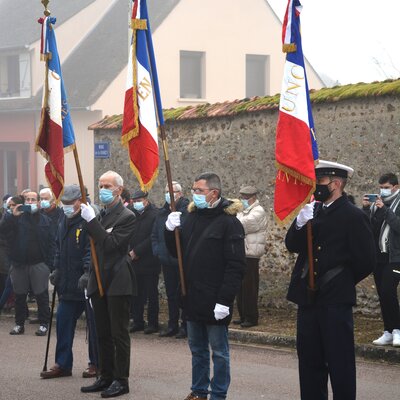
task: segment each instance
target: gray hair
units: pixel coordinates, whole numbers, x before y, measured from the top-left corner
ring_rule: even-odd
[[[116,185],[119,186],[123,187],[123,179],[117,172],[110,170],[101,175],[99,179],[100,179],[106,176],[111,175],[114,179]]]
[[[176,181],[172,181],[173,190],[177,192],[182,192],[182,186]],[[165,187],[165,191],[168,191],[169,190],[168,185],[168,183]]]
[[[221,194],[221,181],[218,175],[212,172],[205,172],[207,173],[203,173],[196,177],[194,181],[196,182],[200,180],[205,180],[207,185],[209,189],[213,189],[218,190],[220,196]]]
[[[43,194],[50,194],[50,200],[53,200],[54,198],[53,194],[50,188],[44,188],[40,190],[39,195],[39,196]]]

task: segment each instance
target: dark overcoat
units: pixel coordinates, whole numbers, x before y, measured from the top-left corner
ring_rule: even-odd
[[[79,279],[85,271],[89,271],[90,267],[91,259],[90,241],[87,231],[83,229],[84,221],[79,213],[71,218],[61,217],[58,229],[56,243],[56,248],[54,266],[58,272],[56,285],[58,295],[61,300],[72,301],[84,301],[84,294],[82,290],[78,288],[78,283]]]
[[[106,211],[102,211],[98,217],[85,224],[85,228],[94,240],[99,266],[102,283],[106,295],[113,296],[133,295],[136,291],[136,283],[128,251],[129,242],[133,233],[133,228],[135,221],[135,215],[119,202],[114,206]],[[87,291],[89,296],[95,293],[98,289],[95,273],[92,264],[90,273]]]
[[[371,273],[375,264],[375,252],[373,236],[367,216],[359,209],[349,202],[347,196],[343,195],[331,204],[327,209],[323,210],[320,203],[315,203],[314,217],[311,221],[312,226],[314,267],[317,292],[315,299],[316,303],[325,305],[340,304],[354,305],[356,301],[356,294],[355,285]],[[286,236],[286,247],[290,252],[299,253],[291,278],[287,299],[299,305],[305,305],[309,303],[309,298],[307,292],[308,281],[307,260],[307,240],[306,225],[297,230],[295,220],[289,229]],[[330,273],[331,278],[327,279]]]
[[[154,205],[150,203],[145,208],[141,214],[135,210],[136,219],[134,226],[134,231],[130,243],[130,249],[133,249],[138,258],[132,261],[135,274],[140,275],[144,275],[159,274],[161,269],[158,257],[154,256],[152,250],[151,236],[153,225],[158,213],[158,209]]]

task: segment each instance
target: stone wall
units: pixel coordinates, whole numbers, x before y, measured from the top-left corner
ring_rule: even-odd
[[[224,197],[238,197],[238,188],[245,183],[257,186],[260,191],[259,197],[268,214],[269,221],[267,246],[268,252],[261,260],[260,303],[267,306],[284,307],[292,306],[284,299],[291,269],[295,258],[284,249],[283,240],[286,229],[279,227],[273,220],[273,200],[275,169],[274,162],[275,133],[278,113],[276,109],[257,112],[250,112],[224,117],[167,121],[166,128],[173,179],[180,182],[189,196],[194,176],[205,171],[214,171],[222,178]],[[355,196],[358,205],[364,192],[377,192],[377,180],[382,173],[392,171],[400,176],[400,97],[382,96],[312,105],[321,160],[326,159],[350,165],[356,170],[354,176],[347,186],[347,192]],[[126,181],[126,186],[131,190],[137,187],[137,182],[129,167],[127,151],[120,146],[120,130],[95,130],[95,142],[110,142],[112,159],[95,159],[95,177],[110,169],[118,171]],[[378,305],[372,277],[360,283],[358,290],[359,310],[366,313],[377,313]],[[151,200],[158,205],[162,205],[164,185],[166,181],[164,163],[161,155],[159,179],[150,193]]]

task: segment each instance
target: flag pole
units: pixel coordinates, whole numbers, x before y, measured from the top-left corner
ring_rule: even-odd
[[[99,290],[100,297],[104,296],[104,292],[101,280],[99,269],[97,254],[95,250],[95,245],[93,240],[90,236],[91,255],[93,262],[96,278]],[[86,192],[83,182],[81,170],[79,160],[76,143],[75,141],[73,148],[73,150],[75,161],[81,193],[82,199],[85,204],[87,203]],[[41,2],[45,9],[44,14],[47,18],[52,14],[48,8],[49,0],[41,0]],[[45,92],[45,100],[47,96],[47,76],[44,84],[46,85]],[[46,58],[46,69],[48,72],[48,61]]]
[[[90,236],[91,255],[92,259],[97,283],[100,297],[104,297],[104,290],[102,284],[99,267],[97,255],[94,241],[92,237]],[[86,191],[83,181],[81,170],[78,153],[77,148],[75,143],[73,150],[74,157],[78,178],[83,203],[87,204],[87,200]]]
[[[176,211],[174,193],[172,181],[172,177],[169,158],[167,141],[166,136],[165,129],[164,125],[160,125],[160,134],[162,142],[167,179],[168,188],[170,195],[171,202],[170,206],[172,212]],[[180,238],[179,230],[177,228],[174,230],[176,246],[178,263],[181,285],[181,291],[183,296],[186,296],[186,287],[183,266],[182,252]]]
[[[168,151],[167,140],[165,130],[163,112],[161,104],[160,92],[159,94],[153,93],[156,106],[155,109],[159,127],[163,150],[165,166],[167,178],[168,191],[169,191],[171,202],[170,206],[172,211],[176,211],[175,201],[172,181],[172,176]],[[159,89],[159,84],[154,54],[154,50],[151,33],[150,25],[150,23],[145,31],[146,35],[146,41],[148,49],[148,53],[150,64],[150,72],[153,83],[153,87]],[[183,267],[183,261],[179,229],[174,230],[177,254],[178,264],[181,286],[181,291],[183,296],[186,296],[186,286]]]

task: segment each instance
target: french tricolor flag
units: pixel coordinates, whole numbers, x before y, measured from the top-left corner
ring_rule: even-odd
[[[318,148],[316,140],[303,53],[302,50],[300,30],[300,14],[302,7],[299,0],[289,0],[283,24],[282,38],[283,42],[283,51],[287,52],[280,100],[279,113],[276,136],[276,163],[278,171],[276,179],[274,203],[275,216],[279,222],[284,224],[294,217],[297,213],[309,200],[315,189],[316,180],[315,173],[315,165],[318,161]]]
[[[74,149],[75,144],[75,137],[66,94],[62,77],[61,68],[53,25],[55,24],[57,18],[49,17],[41,18],[37,21],[42,24],[41,37],[41,58],[46,64],[40,127],[36,143],[35,150],[40,152],[48,161],[45,167],[45,174],[49,185],[57,201],[58,201],[62,193],[64,185],[64,152]]]
[[[128,147],[131,167],[139,182],[142,190],[149,191],[158,175],[159,156],[158,141],[158,126],[164,123],[155,61],[146,2],[145,0],[133,0],[131,26],[133,31],[132,35],[131,50],[129,54],[127,85],[125,97],[122,133],[122,144]]]

